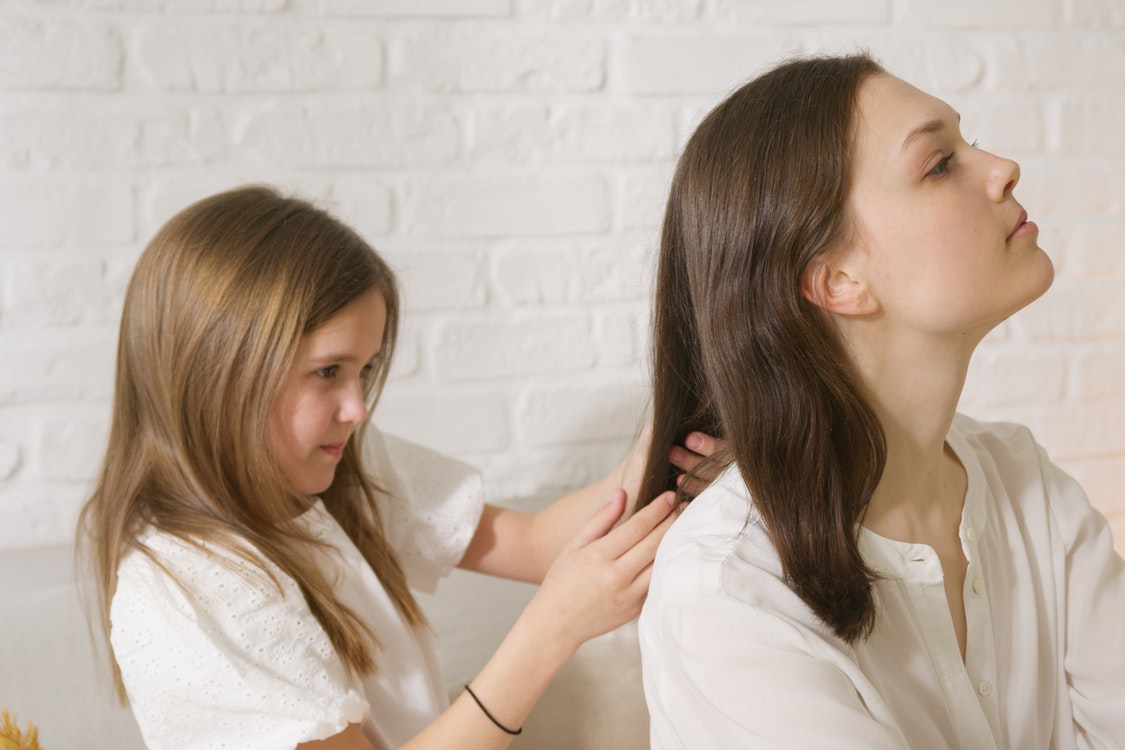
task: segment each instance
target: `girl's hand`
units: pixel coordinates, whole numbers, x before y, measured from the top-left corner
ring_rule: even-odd
[[[685,437],[684,446],[673,446],[669,453],[669,460],[675,467],[683,472],[677,478],[677,483],[686,494],[693,497],[703,491],[722,471],[723,463],[705,460],[725,451],[727,446],[725,441],[700,432],[691,432]]]
[[[696,496],[714,480],[724,467],[724,463],[719,461],[709,462],[705,460],[724,451],[727,447],[725,441],[701,432],[691,432],[685,437],[684,446],[673,446],[669,453],[669,462],[682,472],[677,476],[677,481],[682,490],[691,497]],[[624,460],[608,475],[598,483],[603,487],[607,484],[623,487],[630,498],[636,498],[641,486],[647,453],[652,439],[652,426],[650,422],[643,429]]]
[[[647,592],[657,546],[677,515],[674,493],[668,491],[616,528],[612,528],[625,511],[627,494],[621,489],[615,491],[612,499],[595,514],[563,549],[549,570],[540,589],[524,613],[534,618],[546,641],[565,646],[570,654],[586,640],[610,631],[635,618],[639,613]]]

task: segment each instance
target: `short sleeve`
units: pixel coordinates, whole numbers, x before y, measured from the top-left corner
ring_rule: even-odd
[[[226,552],[198,548],[174,539],[151,534],[147,542],[160,564],[141,552],[130,553],[119,568],[117,589],[111,604],[111,644],[139,726],[149,749],[206,750],[213,748],[291,748],[302,742],[328,738],[365,719],[370,709],[360,690],[345,669],[293,580],[273,567],[271,576]]]
[[[382,433],[372,425],[365,436],[363,457],[366,469],[378,489],[378,498],[388,541],[395,550],[410,587],[432,593],[440,578],[448,574],[462,558],[478,526],[483,508],[483,485],[479,472],[469,465],[403,439]]]

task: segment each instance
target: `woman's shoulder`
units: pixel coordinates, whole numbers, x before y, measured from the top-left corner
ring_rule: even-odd
[[[969,444],[973,449],[1000,456],[1035,458],[1038,444],[1030,428],[1024,424],[1006,421],[995,421],[979,420],[963,413],[958,412],[955,416],[950,432],[950,439],[962,441]]]
[[[835,661],[851,651],[811,609],[788,584],[767,526],[737,468],[732,465],[683,510],[661,542],[640,624],[644,648],[651,652],[663,641],[679,643],[705,631],[722,641],[736,633],[756,633],[758,642],[770,648],[817,652]]]
[[[1010,488],[1038,487],[1050,493],[1080,491],[1076,482],[1051,460],[1046,449],[1039,443],[1029,427],[1019,423],[980,421],[959,413],[955,418],[949,434],[949,442],[968,471],[973,472],[979,467],[986,475]]]
[[[737,467],[732,464],[706,489],[689,504],[662,540],[654,566],[654,576],[650,597],[675,596],[680,593],[708,593],[753,605],[774,606],[784,602],[787,607],[794,603],[795,596],[785,583],[781,565],[765,524]]]
[[[1051,526],[1062,530],[1064,539],[1075,535],[1074,528],[1096,513],[1080,484],[1068,473],[1052,461],[1046,448],[1040,444],[1027,426],[1008,422],[983,422],[958,414],[950,433],[950,440],[970,475],[970,486],[976,474],[979,487],[987,488],[988,503],[998,503],[1010,510],[1011,517],[1021,519],[1021,527],[1042,528],[1045,534]]]

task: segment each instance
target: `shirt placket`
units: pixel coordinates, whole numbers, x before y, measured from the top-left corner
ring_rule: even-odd
[[[918,545],[909,557],[906,565],[909,576],[905,582],[932,666],[941,686],[961,748],[985,750],[997,747],[984,707],[978,699],[978,693],[986,681],[982,679],[974,681],[962,660],[945,593],[943,572],[937,555],[930,547]],[[992,693],[992,682],[988,681],[986,692]]]
[[[966,654],[964,670],[975,690],[977,701],[994,735],[1002,725],[1000,718],[997,663],[994,645],[996,641],[985,575],[978,550],[981,532],[973,522],[966,522],[961,531],[962,547],[968,563],[963,597],[966,615]],[[993,736],[995,742],[1001,742],[1003,738]]]

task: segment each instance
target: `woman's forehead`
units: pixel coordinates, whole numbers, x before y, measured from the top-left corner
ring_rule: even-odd
[[[959,118],[957,112],[945,102],[892,75],[876,74],[867,78],[860,87],[857,98],[856,139],[861,148],[876,148],[890,158],[896,158],[904,153],[927,134],[939,132],[949,128],[956,128]]]

